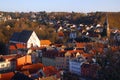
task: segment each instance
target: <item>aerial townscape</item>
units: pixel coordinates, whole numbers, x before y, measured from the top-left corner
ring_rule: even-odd
[[[95,12],[74,12],[74,10],[70,12],[66,11],[55,11],[51,12],[43,11],[31,11],[27,12],[23,11],[24,12],[16,11],[6,11],[0,9],[0,80],[120,80],[120,12],[97,11]]]
[[[103,80],[104,78],[109,79],[109,77],[114,78],[110,80],[114,80],[117,76],[120,80],[119,74],[120,60],[120,32],[119,27],[114,28],[110,26],[109,20],[111,19],[110,15],[118,14],[120,13],[105,13],[99,12],[86,14],[82,13],[62,13],[53,12],[55,13],[39,12],[21,13],[1,12],[0,15],[0,28],[1,26],[0,33],[0,55],[0,80],[55,80],[74,80],[91,79],[89,80],[98,79]],[[102,18],[103,16],[103,22],[97,21],[93,22],[96,17],[96,14],[97,15]],[[82,17],[86,18],[82,23],[81,19]],[[93,19],[92,23],[91,19]],[[90,23],[87,22],[91,21]],[[78,22],[81,21],[80,23]],[[101,23],[96,23],[99,22]]]

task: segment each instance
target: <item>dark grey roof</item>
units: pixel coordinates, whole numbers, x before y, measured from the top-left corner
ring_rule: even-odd
[[[10,40],[11,41],[21,42],[26,43],[30,37],[33,32],[34,31],[24,30],[21,32],[17,32],[13,33],[13,34]]]

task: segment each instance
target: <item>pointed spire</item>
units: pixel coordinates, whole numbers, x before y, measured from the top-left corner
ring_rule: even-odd
[[[108,15],[106,13],[105,23],[104,21],[104,25],[107,29],[108,24],[109,26],[108,21]]]
[[[110,35],[110,31],[108,19],[108,15],[106,15],[106,20],[107,26],[106,24],[107,29],[106,27],[107,31],[107,36],[109,39]]]
[[[108,19],[108,15],[106,13],[106,16],[104,24],[105,33],[108,38],[110,37],[110,31]]]

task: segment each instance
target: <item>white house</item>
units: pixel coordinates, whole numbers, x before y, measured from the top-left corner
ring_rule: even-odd
[[[81,65],[87,61],[82,57],[78,57],[78,58],[73,59],[69,61],[69,71],[72,73],[79,75],[81,74]]]
[[[12,69],[11,62],[7,60],[3,61],[0,61],[0,72],[3,71]]]
[[[34,31],[26,30],[21,31],[23,32],[15,32],[12,36],[9,42],[12,43],[25,45],[27,47],[25,48],[36,47],[40,47],[40,41],[38,37]]]

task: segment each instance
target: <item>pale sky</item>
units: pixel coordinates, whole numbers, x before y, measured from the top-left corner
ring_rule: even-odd
[[[1,0],[0,3],[0,11],[6,11],[10,12],[10,11],[14,12],[18,11],[16,12],[31,12],[29,11],[37,12],[41,11],[52,12],[73,12],[71,11],[78,12],[93,12],[100,11],[115,12],[120,12],[120,0]]]

